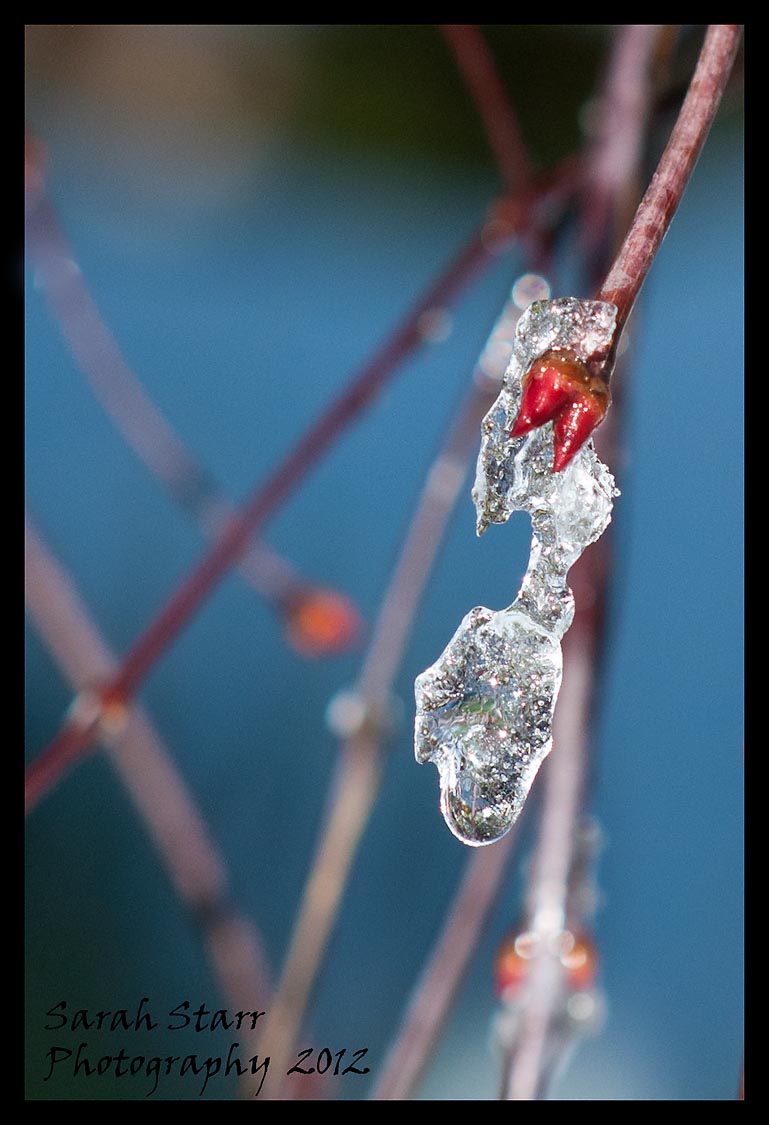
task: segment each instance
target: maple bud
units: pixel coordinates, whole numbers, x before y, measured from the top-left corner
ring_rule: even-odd
[[[596,378],[591,381],[590,386],[577,395],[574,399],[556,419],[553,426],[554,440],[554,449],[553,472],[560,472],[565,468],[605,416],[610,401],[608,389],[601,379]]]
[[[517,418],[510,437],[522,436],[531,430],[552,420],[571,403],[577,393],[589,384],[590,376],[582,363],[573,356],[566,353],[549,352],[535,360],[523,379],[521,402]]]
[[[605,415],[610,402],[608,386],[600,377],[591,375],[584,364],[573,353],[550,351],[535,360],[523,379],[521,401],[517,418],[511,432],[513,438],[521,437],[535,428],[553,421],[554,451],[553,472],[559,472],[566,467]]]

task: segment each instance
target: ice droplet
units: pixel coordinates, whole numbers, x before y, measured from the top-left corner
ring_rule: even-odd
[[[415,751],[418,762],[433,762],[439,770],[442,812],[451,831],[466,844],[480,847],[504,836],[519,815],[537,771],[552,746],[552,719],[561,680],[561,639],[573,619],[574,601],[565,576],[587,545],[598,539],[609,523],[616,490],[613,477],[588,442],[561,473],[552,473],[552,423],[519,438],[510,438],[520,402],[522,378],[536,358],[552,348],[566,348],[585,361],[599,362],[608,356],[615,328],[616,308],[608,303],[563,299],[533,302],[519,320],[511,359],[499,396],[482,423],[482,440],[473,492],[480,534],[492,523],[505,522],[515,509],[531,513],[532,543],[528,569],[513,605],[497,612],[478,606],[468,613],[439,659],[416,679]]]

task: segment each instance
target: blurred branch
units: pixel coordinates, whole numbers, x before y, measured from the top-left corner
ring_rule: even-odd
[[[476,107],[501,178],[507,193],[512,196],[528,188],[532,177],[532,166],[522,135],[517,117],[498,74],[490,48],[476,25],[438,25],[453,54],[459,70]]]
[[[621,25],[616,32],[609,56],[606,77],[597,109],[598,122],[594,137],[586,155],[584,184],[581,192],[582,212],[580,222],[583,252],[589,261],[602,261],[611,246],[616,245],[619,237],[618,224],[629,207],[636,208],[639,193],[637,181],[651,92],[651,64],[656,45],[667,30],[657,25]]]
[[[379,788],[381,763],[377,745],[362,739],[346,743],[340,753],[324,825],[295,919],[282,973],[274,994],[261,1037],[262,1048],[274,1062],[271,1075],[267,1077],[262,1096],[268,1099],[281,1097],[293,1046],[299,1033],[306,1008],[333,926],[357,848]]]
[[[553,941],[566,930],[571,871],[574,865],[576,837],[581,812],[590,738],[589,729],[597,638],[593,619],[594,609],[583,590],[571,628],[564,639],[564,675],[554,722],[554,748],[543,767],[543,796],[537,840],[526,892],[526,931],[534,936],[539,951],[532,963],[514,1043],[507,1061],[504,1097],[511,1100],[532,1100],[544,1097],[553,1066],[552,1031],[563,1001],[564,971]],[[600,541],[575,565],[575,598],[578,585],[592,584],[593,556],[600,547]],[[580,618],[580,604],[589,608]],[[599,590],[593,586],[594,597],[600,597]]]
[[[595,299],[614,303],[618,309],[617,340],[669,226],[693,171],[718,107],[736,55],[742,30],[741,25],[709,25],[696,69],[675,126],[652,179],[618,255]]]
[[[227,1003],[235,1010],[268,1004],[271,993],[266,957],[256,927],[229,901],[227,872],[223,857],[211,837],[192,796],[146,713],[137,706],[103,712],[91,686],[111,675],[116,663],[64,570],[49,551],[28,519],[25,528],[26,595],[29,615],[60,670],[78,694],[75,706],[100,712],[99,736],[107,755],[155,845],[176,892],[200,930],[212,969]],[[256,1033],[245,1027],[241,1030],[247,1046],[256,1048]],[[242,1080],[245,1092],[253,1094],[254,1077],[246,1074]]]
[[[389,1050],[371,1097],[376,1100],[407,1100],[412,1093],[431,1057],[432,1051],[447,1020],[470,960],[476,948],[520,835],[520,821],[502,840],[477,852],[468,860],[461,884],[452,902],[441,932],[414,992],[397,1035]]]
[[[35,280],[78,365],[101,404],[129,446],[180,507],[193,517],[208,538],[215,539],[236,513],[220,486],[189,451],[151,400],[125,360],[91,296],[49,200],[39,197],[27,216],[27,248],[35,269]],[[239,568],[249,583],[284,615],[295,614],[296,609],[325,596],[330,606],[335,600],[340,628],[326,634],[326,651],[347,647],[357,632],[360,621],[352,604],[340,595],[325,591],[299,575],[294,567],[262,543],[251,543],[246,549]],[[26,146],[32,155],[40,151],[33,141]],[[41,173],[33,181],[37,186],[42,180]]]

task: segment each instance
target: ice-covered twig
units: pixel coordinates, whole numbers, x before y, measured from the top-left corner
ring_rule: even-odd
[[[600,536],[610,520],[614,483],[610,473],[596,457],[588,436],[607,411],[609,378],[622,326],[669,222],[704,141],[737,48],[739,27],[723,24],[709,29],[692,85],[658,169],[608,279],[593,303],[569,298],[533,304],[519,323],[515,348],[500,396],[484,421],[475,490],[479,535],[493,522],[505,522],[514,509],[530,511],[533,530],[531,558],[519,595],[512,607],[496,612],[480,607],[470,610],[439,660],[416,679],[416,758],[421,762],[433,761],[439,770],[442,812],[452,833],[473,847],[498,840],[516,819],[539,767],[552,746],[552,718],[561,680],[561,641],[575,610],[565,576],[584,548]]]
[[[563,299],[533,302],[519,320],[512,356],[500,394],[484,420],[474,495],[480,535],[491,523],[505,522],[515,509],[531,513],[533,534],[529,565],[515,603],[497,612],[479,606],[469,612],[440,658],[416,679],[416,759],[436,764],[440,778],[442,812],[450,830],[471,847],[493,843],[508,831],[520,812],[537,771],[552,747],[552,718],[561,679],[562,663],[560,642],[574,615],[574,599],[565,577],[584,549],[601,536],[610,520],[615,488],[613,478],[587,441],[562,472],[553,473],[553,447],[550,424],[520,436],[511,436],[520,407],[523,378],[539,355],[565,349],[583,364],[598,370],[610,352],[615,331],[615,308],[607,303]]]

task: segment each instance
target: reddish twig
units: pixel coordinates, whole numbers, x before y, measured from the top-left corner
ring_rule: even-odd
[[[494,63],[493,57],[486,41],[476,25],[438,25],[451,49],[466,85],[473,99],[507,193],[513,195],[525,189],[531,181],[532,168],[516,115],[510,103]]]
[[[99,735],[108,757],[133,802],[159,854],[177,894],[201,930],[212,968],[228,1004],[234,1009],[268,1007],[271,990],[266,958],[257,929],[229,901],[226,865],[168,751],[143,710],[136,706],[100,713]],[[48,550],[38,533],[28,521],[26,528],[26,596],[30,617],[64,675],[77,692],[80,709],[99,711],[99,701],[91,692],[92,685],[110,676],[116,663],[67,575]],[[244,1027],[246,1047],[256,1047],[256,1033]],[[242,1092],[252,1097],[254,1078],[246,1075]]]
[[[619,308],[617,338],[628,317],[645,278],[666,233],[693,171],[716,112],[736,55],[741,33],[741,25],[711,25],[708,29],[695,72],[675,126],[657,168],[619,253],[597,295],[597,299],[615,304]]]

